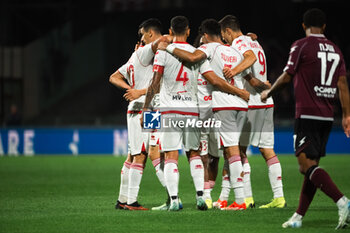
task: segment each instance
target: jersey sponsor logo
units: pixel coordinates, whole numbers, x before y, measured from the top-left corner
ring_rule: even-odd
[[[336,94],[337,90],[337,88],[329,87],[318,86],[314,86],[314,89],[316,96],[321,97],[330,98],[334,98]]]
[[[192,97],[190,96],[186,96],[178,94],[174,95],[172,95],[172,100],[181,101],[192,101]]]
[[[305,142],[306,138],[306,136],[304,136],[299,142],[298,147],[302,146]]]
[[[210,94],[209,96],[205,96],[203,97],[204,101],[211,101],[212,100],[212,96]]]
[[[161,127],[161,114],[159,111],[153,112],[155,111],[148,111],[143,113],[143,125],[144,129],[160,129]]]
[[[206,85],[209,83],[207,81],[200,78],[198,78],[197,81],[198,85]]]

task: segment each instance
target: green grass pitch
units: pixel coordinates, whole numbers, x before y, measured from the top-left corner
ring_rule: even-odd
[[[303,222],[303,229],[282,229],[281,224],[291,216],[297,207],[299,194],[303,178],[298,172],[298,166],[295,156],[279,156],[283,171],[284,192],[289,207],[282,209],[251,209],[239,212],[214,210],[202,211],[196,210],[194,186],[190,175],[188,161],[182,156],[179,161],[180,181],[179,194],[183,202],[184,210],[177,212],[134,211],[115,210],[114,206],[118,192],[120,180],[120,170],[126,157],[98,156],[83,156],[79,157],[61,156],[37,156],[35,157],[0,157],[0,231],[5,233],[54,232],[60,233],[65,232],[75,233],[100,232],[198,232],[298,232],[333,232],[338,220],[337,208],[331,200],[318,190],[314,200]],[[350,156],[329,155],[321,161],[321,166],[327,170],[342,192],[350,197]],[[146,207],[150,207],[162,204],[166,197],[165,192],[157,180],[153,166],[148,161],[144,174],[139,195],[139,202]],[[258,206],[270,201],[272,197],[270,185],[268,180],[266,164],[260,156],[254,156],[249,159],[252,167],[252,184],[255,201]],[[221,176],[219,176],[212,194],[214,201],[218,198],[221,182]],[[340,232],[350,232],[349,228]],[[229,199],[233,200],[233,191]],[[222,166],[221,160],[220,171]]]

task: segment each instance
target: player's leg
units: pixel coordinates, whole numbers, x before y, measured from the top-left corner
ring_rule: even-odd
[[[347,197],[343,195],[325,170],[318,166],[320,158],[325,155],[325,151],[326,145],[331,128],[332,122],[309,120],[301,119],[297,119],[295,125],[295,149],[298,160],[300,172],[305,176],[303,187],[300,196],[298,209],[290,219],[281,226],[286,227],[301,227],[302,218],[304,217],[308,208],[312,201],[318,187],[322,191],[334,201],[338,207],[339,221],[336,229],[343,228],[348,224],[350,203]]]
[[[235,202],[228,207],[226,208],[234,210],[242,209],[246,209],[246,206],[244,201],[245,195],[244,197],[243,176],[244,176],[243,169],[241,161],[241,158],[239,154],[239,147],[237,146],[229,146],[231,147],[226,147],[224,148],[225,154],[229,164],[229,171],[230,177],[229,175],[230,180],[231,188],[233,188],[235,195]]]
[[[228,205],[228,201],[231,188],[230,178],[229,171],[229,166],[228,159],[227,161],[225,154],[224,156],[224,164],[222,172],[222,176],[221,191],[219,197],[219,198],[215,203],[214,201],[213,206],[220,209],[222,208],[226,208]]]
[[[220,157],[215,157],[210,154],[209,155],[209,160],[208,171],[208,175],[209,183],[211,191],[215,186],[215,184],[218,172],[219,158]]]
[[[164,174],[165,182],[171,201],[169,209],[169,211],[176,211],[180,210],[178,194],[179,177],[178,164],[178,151],[176,150],[174,151],[169,151],[165,152]]]
[[[165,155],[164,168],[164,176],[165,184],[167,188],[169,196],[170,196],[171,200],[169,211],[175,211],[180,210],[179,200],[178,195],[179,175],[178,164],[178,150],[182,149],[182,144],[183,134],[182,129],[176,127],[172,127],[164,130],[160,133],[160,140],[162,149]],[[179,116],[176,114],[167,114],[162,116],[167,119],[176,120]]]
[[[209,209],[212,208],[212,202],[210,192],[209,173],[209,156],[208,152],[209,140],[209,135],[206,131],[202,130],[201,132],[200,141],[200,157],[201,157],[204,169],[204,190],[203,197]]]
[[[219,111],[214,113],[215,119],[221,120],[221,127],[217,130],[219,131],[218,144],[219,146],[224,148],[224,152],[225,158],[228,162],[229,177],[231,188],[233,188],[235,195],[235,202],[230,206],[237,206],[230,209],[240,209],[241,205],[245,209],[244,197],[243,178],[244,174],[239,150],[239,139],[241,132],[246,116],[246,112],[240,111]]]
[[[132,161],[132,157],[129,152],[128,155],[125,161],[121,170],[120,186],[118,199],[116,204],[115,207],[117,209],[124,209],[125,205],[127,204],[128,194],[128,188],[129,172]]]
[[[152,210],[168,210],[168,208],[170,204],[170,197],[167,190],[165,183],[164,174],[164,152],[162,157],[160,152],[159,151],[159,145],[155,143],[152,142],[152,139],[150,142],[149,157],[152,162],[153,166],[154,166],[156,175],[161,184],[166,192],[167,196],[167,201],[161,205],[160,206],[152,207]]]
[[[207,210],[207,206],[203,197],[204,191],[204,168],[202,160],[200,156],[199,148],[200,146],[200,140],[201,132],[199,128],[195,127],[192,127],[183,129],[183,145],[190,164],[190,170],[196,191],[197,207],[200,210]],[[195,120],[195,121],[199,120],[197,116],[186,116],[186,119],[191,121]]]
[[[128,192],[128,198],[127,202],[126,209],[133,210],[148,210],[140,205],[137,200],[140,187],[140,185],[147,156],[145,152],[141,153],[133,156],[133,161],[130,167],[129,175]]]
[[[282,169],[278,158],[276,154],[275,153],[273,148],[259,148],[260,151],[265,160],[268,167],[268,175],[272,191],[273,191],[273,201],[265,205],[260,206],[259,208],[282,208],[286,207],[286,202],[284,196],[282,178]]]
[[[128,122],[129,129],[132,133],[129,136],[130,149],[130,153],[133,157],[133,161],[130,167],[129,173],[128,192],[128,197],[127,204],[124,208],[131,210],[148,210],[142,206],[137,202],[138,192],[139,194],[140,185],[146,161],[149,142],[149,133],[143,132],[142,131],[141,127],[139,122],[140,114],[131,114],[129,124]],[[138,134],[140,136],[134,136]]]
[[[251,182],[251,178],[250,180],[251,174],[251,169],[246,152],[247,148],[247,146],[240,146],[240,153],[242,164],[244,174],[243,181],[244,191],[245,197],[245,201],[247,208],[255,208],[255,203],[253,197]]]
[[[298,160],[300,167],[301,171],[309,181],[306,181],[308,185],[306,188],[320,189],[323,192],[335,202],[338,208],[339,216],[339,220],[338,224],[336,228],[338,229],[346,227],[349,216],[350,203],[347,197],[343,195],[326,171],[318,166],[318,161],[309,160],[304,152],[298,155]],[[296,212],[302,216],[304,216],[312,200],[309,196],[302,192],[300,197],[298,210]]]
[[[244,173],[243,182],[244,187],[245,201],[247,208],[253,208],[255,207],[255,203],[253,197],[251,182],[251,169],[248,158],[246,153],[248,145],[250,144],[250,140],[252,132],[252,128],[254,128],[255,122],[255,110],[253,110],[249,109],[247,113],[246,121],[244,122],[239,141],[240,147],[240,154]]]

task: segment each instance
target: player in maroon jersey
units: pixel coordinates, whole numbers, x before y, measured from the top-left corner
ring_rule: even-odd
[[[343,113],[342,122],[346,136],[350,138],[350,100],[345,65],[342,53],[336,45],[325,37],[323,33],[326,25],[326,16],[320,9],[311,9],[306,12],[303,17],[303,27],[305,31],[306,37],[297,41],[292,44],[288,61],[283,73],[269,90],[264,91],[261,95],[261,99],[265,102],[268,97],[273,95],[288,83],[292,81],[294,85],[294,90],[296,106],[294,138],[295,154],[298,159],[300,172],[305,175],[304,181],[300,196],[298,209],[288,221],[282,224],[283,228],[292,227],[301,227],[303,218],[318,188],[322,191],[334,201],[338,207],[339,218],[339,222],[336,229],[345,228],[350,222],[350,201],[339,190],[326,171],[318,166],[321,157],[325,156],[326,146],[333,121],[333,104],[336,100],[337,90],[339,90],[339,97],[341,104]]]

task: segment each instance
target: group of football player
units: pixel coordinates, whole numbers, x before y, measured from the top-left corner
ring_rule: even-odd
[[[338,208],[339,220],[336,229],[341,229],[350,224],[350,201],[338,188],[324,168],[319,167],[320,159],[326,155],[326,146],[332,126],[334,112],[333,104],[338,95],[342,108],[342,125],[346,136],[350,138],[350,96],[348,88],[344,58],[339,48],[325,37],[326,16],[322,10],[314,8],[304,12],[302,26],[305,32],[306,37],[293,43],[285,69],[272,86],[267,80],[266,56],[254,33],[244,35],[241,31],[239,22],[235,16],[227,15],[219,21],[207,19],[201,23],[195,46],[186,43],[190,33],[188,18],[181,16],[172,17],[170,24],[169,35],[162,35],[160,20],[152,18],[145,21],[138,27],[141,38],[128,62],[111,75],[110,82],[126,91],[124,98],[130,102],[127,113],[128,135],[128,156],[122,168],[119,196],[116,205],[116,209],[136,210],[148,210],[137,202],[141,179],[147,156],[151,159],[158,178],[168,196],[167,202],[151,210],[177,211],[183,208],[179,195],[179,171],[178,166],[179,150],[184,149],[187,156],[196,193],[196,205],[199,210],[206,210],[214,207],[224,210],[242,210],[255,207],[250,178],[251,169],[246,153],[248,144],[258,148],[266,162],[273,196],[272,201],[258,208],[282,208],[286,206],[283,191],[281,165],[274,151],[273,101],[271,96],[293,81],[296,106],[294,137],[294,147],[299,166],[299,171],[304,177],[297,210],[288,221],[283,223],[282,227],[298,228],[302,226],[302,221],[318,189],[332,199]],[[221,156],[225,160],[222,173],[221,193],[217,201],[213,203],[211,194],[218,172],[218,161]],[[228,205],[229,193],[232,188],[236,199],[232,204]],[[147,128],[157,128],[152,132]]]
[[[255,207],[250,178],[251,169],[246,153],[248,145],[258,147],[268,167],[268,175],[274,197],[271,202],[258,208],[282,208],[286,206],[283,191],[281,166],[274,150],[273,101],[271,97],[262,103],[260,96],[261,92],[271,87],[267,79],[266,59],[263,48],[258,42],[255,34],[244,35],[241,31],[238,19],[232,15],[227,15],[219,21],[207,19],[202,22],[199,29],[195,47],[186,42],[190,33],[189,20],[183,16],[172,17],[170,24],[169,35],[162,35],[161,23],[158,19],[152,18],[144,21],[139,27],[141,38],[128,62],[110,76],[110,82],[116,86],[126,90],[124,98],[130,102],[127,110],[128,144],[129,153],[121,171],[121,180],[118,200],[116,204],[116,209],[139,210],[148,210],[137,202],[141,180],[147,157],[151,159],[158,178],[168,195],[167,203],[151,209],[175,211],[182,209],[182,204],[178,194],[179,178],[178,159],[180,150],[184,147],[190,166],[190,170],[196,193],[196,205],[199,210],[206,210],[214,207],[224,210],[242,210]],[[174,122],[181,120],[193,121],[214,119],[222,124],[217,128],[180,127],[172,124],[169,129],[149,132],[142,128],[143,112],[154,110],[153,119],[160,117]],[[218,163],[220,156],[225,159],[222,175],[221,193],[217,201],[213,203],[211,194],[218,172]],[[236,199],[232,204],[228,203],[229,195],[232,188]]]

